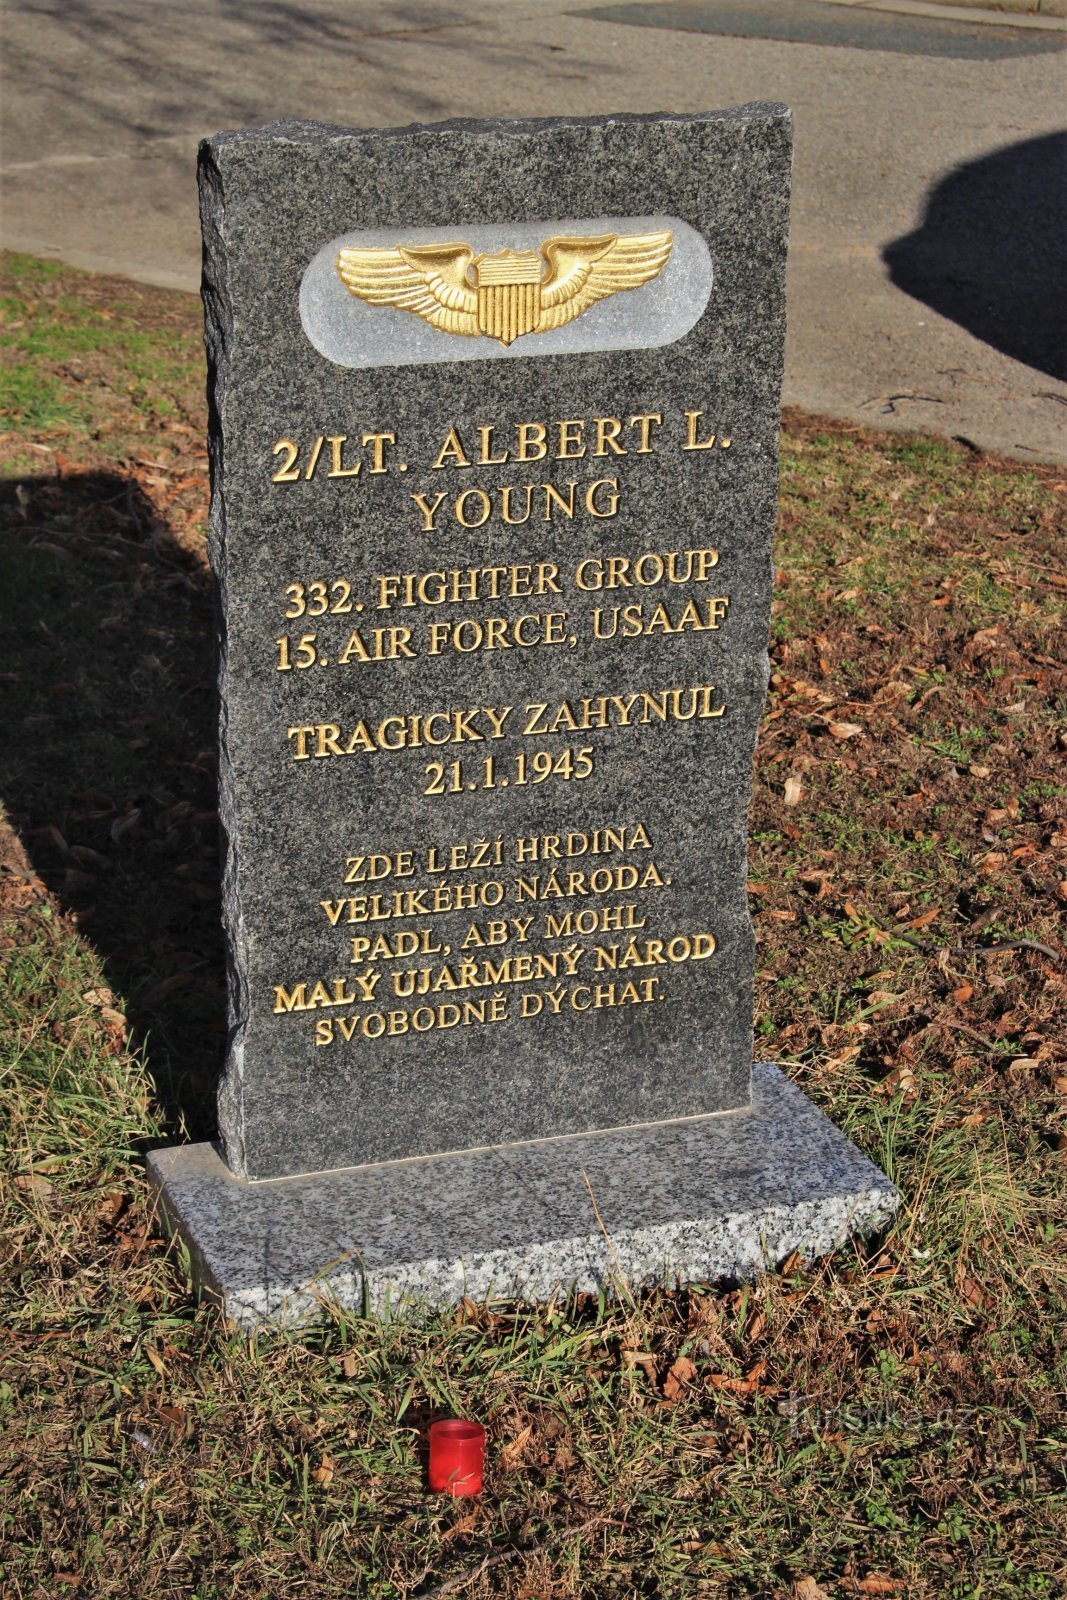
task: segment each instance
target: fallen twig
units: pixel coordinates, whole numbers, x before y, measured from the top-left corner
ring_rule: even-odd
[[[1044,955],[1058,964],[1063,964],[1064,956],[1048,945],[1038,941],[1022,938],[999,941],[990,945],[978,946],[980,954],[990,954],[1008,950],[1021,949],[1028,949]]]
[[[522,1547],[514,1547],[486,1556],[475,1566],[446,1580],[432,1589],[422,1593],[418,1600],[436,1600],[469,1584],[495,1566],[511,1560],[524,1553]]]

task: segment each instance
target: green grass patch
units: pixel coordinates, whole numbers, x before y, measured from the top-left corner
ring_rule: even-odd
[[[0,296],[0,424],[16,436],[64,452],[92,441],[115,456],[143,449],[145,433],[154,433],[189,410],[190,396],[203,388],[202,359],[195,337],[196,315],[186,297],[172,296],[167,321],[153,326],[145,315],[156,299],[152,292],[120,280],[103,279],[9,252],[3,256],[4,293]]]

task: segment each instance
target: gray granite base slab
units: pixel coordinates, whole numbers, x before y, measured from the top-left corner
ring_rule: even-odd
[[[558,1288],[595,1292],[623,1275],[632,1285],[751,1277],[795,1250],[810,1259],[887,1223],[900,1201],[894,1186],[777,1068],[761,1063],[754,1068],[752,1107],[730,1113],[257,1183],[234,1179],[213,1145],[203,1144],[152,1152],[148,1172],[168,1225],[189,1244],[197,1281],[242,1329],[309,1320],[333,1305],[380,1314],[482,1299],[545,1300]]]

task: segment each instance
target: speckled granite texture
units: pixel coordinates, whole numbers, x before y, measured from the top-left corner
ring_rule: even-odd
[[[796,1250],[809,1259],[888,1222],[899,1201],[893,1185],[775,1067],[755,1067],[751,1109],[722,1115],[251,1185],[233,1179],[213,1146],[199,1145],[152,1153],[147,1166],[171,1224],[190,1245],[198,1281],[243,1329],[313,1319],[329,1303],[382,1313],[457,1302],[461,1297],[543,1300],[559,1286],[593,1292],[622,1274],[631,1285],[750,1277]],[[609,1243],[590,1202],[590,1187]]]
[[[783,107],[750,106],[705,116],[478,123],[368,133],[294,122],[216,136],[200,152],[207,330],[211,375],[212,545],[221,603],[221,815],[227,846],[224,905],[231,963],[231,1032],[219,1117],[226,1158],[233,1172],[255,1180],[721,1111],[749,1103],[754,940],[747,910],[745,846],[753,748],[766,690],[791,136]],[[566,219],[673,218],[705,241],[711,274],[685,255],[680,273],[593,306],[555,355],[470,359],[486,341],[456,340],[457,360],[350,368],[327,359],[304,332],[299,299],[308,267],[331,240],[436,227],[462,242],[467,228],[517,226],[516,239],[549,238]],[[429,572],[526,571],[551,563],[558,587],[410,607],[382,596],[381,579]],[[695,579],[593,589],[578,582],[581,561],[711,550],[719,561]],[[640,332],[640,305],[665,292],[696,296],[680,337],[653,348],[587,348],[598,324]],[[527,613],[538,644],[459,649],[447,625],[497,618],[508,631]],[[626,845],[524,864],[520,839],[602,837],[620,827]],[[519,759],[586,748],[594,771],[527,782]],[[452,719],[453,743],[384,749],[379,741],[429,714]],[[429,892],[493,882],[503,897],[493,905],[423,911]],[[591,910],[630,919],[604,929],[552,932],[548,917]],[[430,949],[355,951],[353,937],[415,931]],[[351,316],[393,318],[398,349],[420,326],[412,315],[352,301]],[[376,660],[374,628],[410,628],[406,649]],[[545,427],[546,451],[518,460],[521,423]],[[350,877],[350,861],[391,857],[389,877]],[[501,859],[490,871],[462,851],[500,840]],[[604,889],[574,888],[569,873],[605,869]],[[449,1006],[486,1002],[491,1014],[468,1025]],[[598,438],[596,419],[619,419],[618,448]],[[520,513],[529,487],[534,510],[505,520],[503,490]],[[442,504],[428,528],[414,495]],[[683,952],[659,964],[646,940]],[[519,877],[540,877],[535,897],[523,901]],[[444,448],[454,428],[471,464]],[[492,920],[506,921],[506,942],[489,943]],[[448,643],[432,649],[431,624],[443,622]],[[396,890],[423,896],[397,914]],[[475,962],[473,979],[456,976],[460,957]]]

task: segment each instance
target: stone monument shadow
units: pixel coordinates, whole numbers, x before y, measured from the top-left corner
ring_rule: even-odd
[[[1062,291],[1067,263],[1067,134],[1057,133],[1008,146],[952,170],[930,192],[921,226],[887,245],[882,253],[894,284],[1003,353],[1057,379],[1067,381],[1067,310]]]
[[[2,695],[6,739],[0,769],[0,797],[41,878],[103,957],[107,978],[145,1055],[170,1122],[210,1138],[214,1130],[214,1093],[225,1040],[224,970],[218,900],[212,586],[199,554],[162,521],[134,478],[108,471],[14,478],[0,485],[0,591],[5,595]]]

